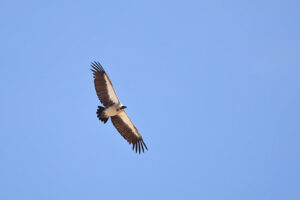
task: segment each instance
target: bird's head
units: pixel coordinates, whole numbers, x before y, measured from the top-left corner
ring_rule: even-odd
[[[127,106],[123,106],[119,109],[121,110],[125,110],[123,109],[127,108]]]

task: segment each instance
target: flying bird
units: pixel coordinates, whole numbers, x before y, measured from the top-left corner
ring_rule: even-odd
[[[92,62],[91,64],[94,80],[95,87],[97,95],[100,101],[105,107],[98,106],[97,112],[97,118],[105,124],[110,117],[114,126],[121,135],[127,140],[129,144],[132,144],[132,149],[139,153],[144,152],[144,149],[149,150],[144,142],[142,137],[135,126],[130,119],[125,111],[126,106],[122,105],[116,94],[112,84],[107,74],[99,62]]]

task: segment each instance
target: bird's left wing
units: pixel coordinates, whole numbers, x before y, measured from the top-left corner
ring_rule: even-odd
[[[106,107],[108,107],[114,104],[120,103],[119,102],[119,100],[115,92],[112,84],[108,76],[99,62],[93,62],[90,66],[94,69],[91,69],[93,73],[94,77],[94,82],[97,95],[102,104]]]
[[[140,154],[142,150],[144,153],[144,146],[147,151],[148,149],[137,129],[129,118],[126,112],[124,110],[117,115],[111,117],[111,120],[113,124],[121,135],[129,142],[129,144],[133,143],[133,151],[134,149],[137,153],[138,150]]]

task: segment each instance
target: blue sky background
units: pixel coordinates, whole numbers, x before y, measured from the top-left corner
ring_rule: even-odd
[[[300,200],[300,94],[300,25],[300,1],[279,0],[265,1],[224,1],[218,0],[204,1],[11,1],[1,0],[0,5],[0,92],[0,200],[20,200],[143,199],[147,200],[160,199],[249,200]],[[104,126],[95,115],[98,102],[89,65],[94,60],[101,62],[108,73],[123,104],[128,106],[127,112],[143,136],[150,150],[142,155],[136,155],[124,139],[119,135],[110,122]]]

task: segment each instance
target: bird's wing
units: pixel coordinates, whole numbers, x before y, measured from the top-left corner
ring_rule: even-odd
[[[130,145],[132,142],[134,151],[141,153],[142,150],[144,153],[144,146],[147,151],[148,149],[141,136],[136,128],[132,122],[129,118],[126,112],[124,110],[117,115],[111,117],[111,120],[113,124],[118,131],[129,143]]]
[[[108,107],[114,104],[120,103],[119,102],[119,100],[115,92],[112,84],[108,76],[99,62],[93,62],[91,65],[94,78],[94,82],[97,95],[102,104],[106,107]]]

